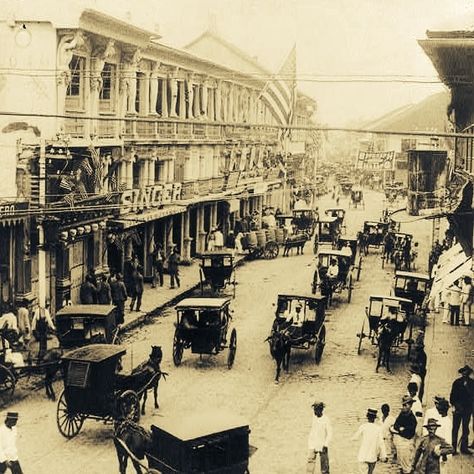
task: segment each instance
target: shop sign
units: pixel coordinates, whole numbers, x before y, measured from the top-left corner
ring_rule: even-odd
[[[124,191],[121,196],[121,203],[120,214],[126,214],[130,212],[142,211],[147,209],[156,208],[166,204],[170,204],[180,200],[181,198],[181,183],[169,183],[165,184],[158,184],[140,189],[135,189]]]
[[[0,219],[14,216],[21,211],[25,211],[27,210],[29,206],[29,202],[21,202],[17,203],[10,203],[0,204]]]
[[[395,158],[395,151],[389,151],[387,152],[359,152],[359,154],[356,163],[356,169],[373,170],[394,170]]]

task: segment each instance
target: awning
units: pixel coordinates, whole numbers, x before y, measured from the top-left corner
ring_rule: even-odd
[[[464,253],[463,252],[462,248],[459,243],[457,243],[447,250],[443,252],[440,256],[438,260],[438,271],[437,276],[440,275],[440,267],[444,267],[446,268],[448,263],[454,259],[459,259],[459,255]]]
[[[456,256],[448,260],[445,260],[443,265],[440,265],[433,283],[430,295],[430,299],[434,299],[445,289],[450,287],[457,280],[465,276],[469,276],[473,277],[474,275],[472,271],[472,257],[467,258],[463,253],[461,253]]]
[[[178,214],[186,212],[187,206],[171,205],[170,206],[166,206],[160,209],[158,209],[147,211],[141,214],[131,213],[124,216],[119,219],[114,220],[114,219],[108,220],[109,224],[121,227],[123,229],[133,227],[148,222],[157,220],[161,218]]]

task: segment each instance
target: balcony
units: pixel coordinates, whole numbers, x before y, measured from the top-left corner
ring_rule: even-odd
[[[192,136],[192,124],[190,123],[177,123],[176,125],[176,129],[178,138],[191,138]]]
[[[221,177],[213,177],[211,180],[211,193],[219,193],[223,191],[225,180],[224,176],[219,176]]]
[[[203,178],[198,180],[198,192],[199,196],[204,196],[209,194],[211,188],[212,178]]]

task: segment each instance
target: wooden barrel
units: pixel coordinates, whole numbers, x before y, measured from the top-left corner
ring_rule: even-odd
[[[268,228],[270,229],[266,229],[266,237],[267,241],[276,241],[276,229],[274,228]]]
[[[277,228],[275,232],[276,240],[276,241],[278,244],[282,244],[284,243],[285,235],[285,229],[283,228]]]
[[[249,246],[256,246],[257,244],[257,237],[256,232],[252,231],[246,234],[247,238],[247,243],[248,241]]]
[[[265,230],[258,230],[260,231],[256,231],[256,233],[257,243],[258,247],[264,247],[266,244],[266,235]]]

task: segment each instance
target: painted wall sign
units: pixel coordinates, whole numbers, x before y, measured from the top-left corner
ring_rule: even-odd
[[[170,204],[180,200],[181,198],[181,183],[169,183],[165,184],[158,184],[140,189],[135,189],[124,191],[121,196],[121,204],[120,213],[121,215],[153,208],[159,207],[166,204]]]
[[[29,203],[25,202],[21,202],[19,203],[0,203],[0,219],[12,217],[22,211],[26,211],[29,207]]]

